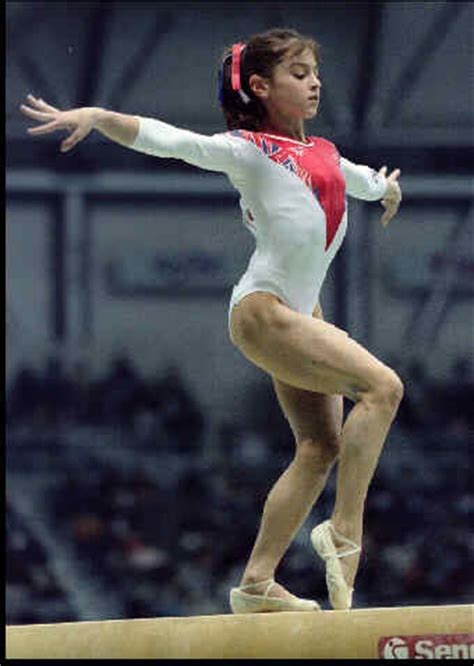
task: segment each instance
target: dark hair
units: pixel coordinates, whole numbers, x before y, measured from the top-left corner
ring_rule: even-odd
[[[296,55],[307,49],[311,49],[318,63],[320,59],[320,46],[314,39],[304,36],[292,29],[282,29],[276,28],[254,35],[246,42],[246,46],[241,55],[240,73],[242,90],[250,100],[246,103],[237,90],[232,90],[231,81],[231,61],[232,47],[228,47],[224,52],[219,74],[219,96],[228,129],[245,129],[253,131],[258,131],[262,128],[266,113],[264,105],[252,92],[249,86],[249,79],[252,74],[257,74],[266,78],[271,78],[274,69],[284,58],[287,53],[291,52]]]

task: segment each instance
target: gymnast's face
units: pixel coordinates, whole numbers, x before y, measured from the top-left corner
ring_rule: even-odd
[[[264,78],[255,74],[250,77],[249,83],[253,91],[260,99],[265,106],[269,115],[275,117],[306,120],[314,117],[318,110],[321,86],[318,64],[312,51],[308,49],[296,55],[290,51],[286,54],[281,62],[275,66],[270,79]]]

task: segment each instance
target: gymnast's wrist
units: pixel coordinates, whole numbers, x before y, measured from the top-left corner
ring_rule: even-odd
[[[100,107],[90,107],[92,126],[108,138],[116,142],[126,146],[132,145],[139,131],[139,119],[135,116],[129,115],[107,110]]]

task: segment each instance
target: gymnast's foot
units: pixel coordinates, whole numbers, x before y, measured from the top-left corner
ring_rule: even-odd
[[[280,584],[276,582],[273,578],[268,577],[268,578],[256,581],[249,578],[244,578],[241,580],[239,589],[244,589],[248,594],[257,595],[264,595],[269,587],[269,582],[273,583],[268,590],[267,596],[272,598],[287,599],[293,599],[296,597],[293,595]]]
[[[334,527],[331,521],[327,520],[314,528],[311,533],[311,542],[319,556],[325,561],[326,571],[326,582],[332,607],[337,610],[345,610],[350,609],[352,605],[353,587],[360,555],[361,548],[359,544],[340,534]]]
[[[358,569],[361,554],[360,549],[352,554],[341,556],[339,561],[343,576],[349,588],[354,588],[354,584]],[[337,532],[333,530],[333,542],[337,550],[338,554],[343,553],[345,548],[347,550],[347,541],[340,538]]]
[[[290,593],[282,586],[275,582],[273,578],[268,578],[264,580],[256,581],[249,583],[244,576],[241,586],[237,588],[232,588],[230,594],[230,605],[233,613],[281,612],[282,611],[308,611],[321,610],[319,605],[316,601],[298,598]]]

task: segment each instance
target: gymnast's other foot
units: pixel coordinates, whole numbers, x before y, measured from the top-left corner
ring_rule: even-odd
[[[332,535],[334,544],[338,553],[340,566],[345,580],[349,588],[354,589],[354,583],[357,573],[361,552],[361,547],[354,542],[350,541],[343,537],[333,528]],[[350,543],[352,547],[350,553],[346,552]]]
[[[330,520],[328,520],[314,527],[311,533],[312,545],[320,557],[325,561],[326,569],[326,582],[332,607],[337,610],[348,610],[352,607],[353,585],[361,549],[359,545],[336,532]],[[351,557],[342,567],[341,558]]]
[[[282,611],[308,611],[321,610],[319,605],[316,601],[299,598],[289,592],[281,585],[275,582],[273,577],[265,580],[243,585],[239,587],[230,589],[230,605],[233,613],[281,612]]]

